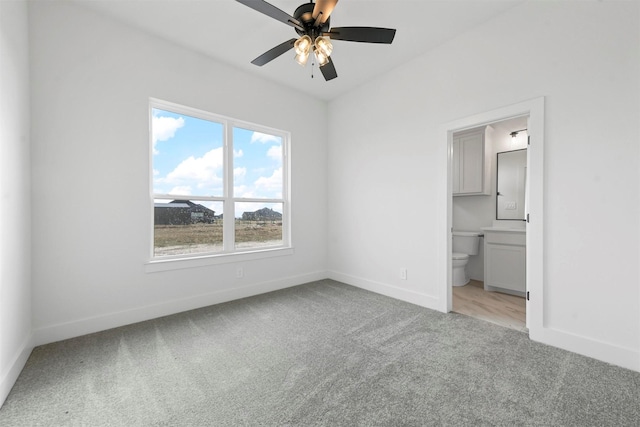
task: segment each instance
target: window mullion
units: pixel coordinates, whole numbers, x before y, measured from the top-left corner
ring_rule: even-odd
[[[283,146],[282,150],[283,160],[283,191],[282,195],[283,199],[283,241],[287,245],[291,245],[291,225],[290,220],[291,216],[291,206],[290,204],[291,198],[289,182],[290,178],[289,176],[291,168],[290,157],[290,141],[288,137],[283,139]]]
[[[233,179],[233,159],[234,155],[233,142],[233,126],[227,121],[225,121],[224,161],[224,190],[225,194],[224,213],[223,244],[225,252],[230,252],[234,250],[235,246],[235,209],[233,201],[233,188],[234,184]]]

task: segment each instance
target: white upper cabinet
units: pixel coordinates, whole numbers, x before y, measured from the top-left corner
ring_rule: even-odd
[[[485,127],[468,131],[454,134],[453,139],[453,158],[452,162],[453,192],[453,196],[472,195],[488,195],[488,185],[485,163]]]

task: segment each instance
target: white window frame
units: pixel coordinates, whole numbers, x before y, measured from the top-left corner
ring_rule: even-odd
[[[153,272],[218,264],[289,255],[293,254],[291,239],[290,157],[290,133],[280,130],[228,117],[198,109],[150,97],[149,104],[149,190],[150,252],[149,259],[145,266],[146,272]],[[181,199],[223,202],[223,210],[224,218],[235,218],[234,207],[236,203],[250,202],[265,203],[282,203],[282,245],[239,249],[235,247],[235,221],[223,221],[223,251],[192,254],[184,254],[158,257],[154,256],[154,199],[170,200]],[[214,197],[194,195],[162,194],[154,193],[153,182],[153,156],[152,125],[153,109],[164,110],[222,124],[224,136],[223,149],[224,194],[220,197]],[[243,198],[234,196],[233,153],[233,128],[240,128],[272,135],[282,138],[282,171],[283,186],[281,199],[253,198]]]

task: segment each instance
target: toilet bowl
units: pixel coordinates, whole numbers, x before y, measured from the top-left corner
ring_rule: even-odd
[[[453,251],[452,256],[452,286],[465,286],[470,280],[466,271],[466,266],[470,256],[477,255],[479,247],[479,242],[481,234],[478,232],[453,231],[453,243],[452,247]]]
[[[467,284],[470,280],[467,275],[466,270],[466,266],[468,262],[469,256],[468,254],[454,252],[452,255],[452,286],[463,286]]]

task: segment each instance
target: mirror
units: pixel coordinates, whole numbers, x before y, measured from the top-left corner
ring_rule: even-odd
[[[510,151],[497,153],[497,175],[496,220],[525,220],[525,186],[527,162],[527,149]]]

